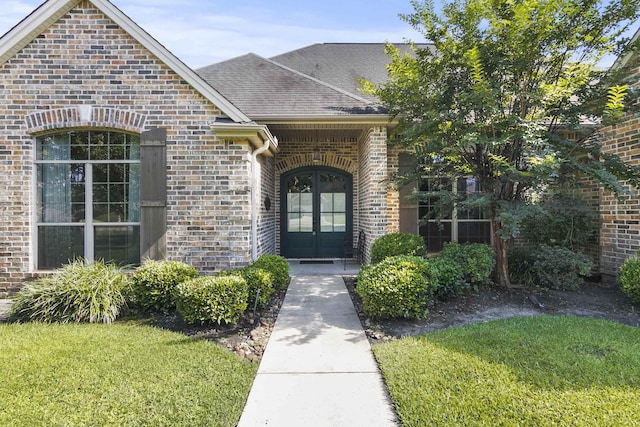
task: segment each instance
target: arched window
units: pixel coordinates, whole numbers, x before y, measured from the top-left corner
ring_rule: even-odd
[[[93,130],[75,130],[52,133],[37,137],[36,142],[37,189],[35,218],[36,228],[36,268],[40,270],[55,269],[73,259],[81,257],[91,260],[101,259],[119,264],[140,264],[140,139],[138,135],[114,131],[97,129]]]

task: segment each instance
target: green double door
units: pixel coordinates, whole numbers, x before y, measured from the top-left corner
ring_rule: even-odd
[[[281,239],[282,255],[288,258],[339,258],[344,256],[345,241],[349,245],[352,237],[352,209],[353,203],[351,175],[333,168],[312,167],[292,170],[281,177]]]

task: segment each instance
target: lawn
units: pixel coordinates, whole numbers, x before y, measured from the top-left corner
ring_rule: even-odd
[[[403,426],[526,426],[638,426],[640,420],[640,329],[607,321],[584,318],[538,316],[529,318],[512,318],[441,331],[419,337],[412,337],[374,346],[374,350]]]
[[[209,342],[193,340],[182,335],[149,327],[126,325],[30,324],[0,324],[0,426],[74,425],[163,426],[234,426],[238,421],[258,367]]]

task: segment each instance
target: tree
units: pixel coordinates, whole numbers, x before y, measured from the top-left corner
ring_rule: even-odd
[[[485,209],[491,219],[494,248],[497,256],[496,283],[510,286],[506,253],[510,241],[517,233],[527,194],[588,176],[619,196],[640,185],[640,168],[629,166],[615,156],[601,152],[597,138],[598,125],[619,119],[624,112],[624,99],[633,89],[622,84],[623,68],[602,69],[597,66],[605,55],[620,55],[633,48],[621,35],[638,16],[640,7],[636,0],[612,0],[605,6],[594,0],[457,0],[444,5],[441,13],[437,13],[432,2],[412,2],[415,12],[400,16],[434,44],[432,48],[413,45],[413,53],[404,55],[391,45],[386,47],[391,59],[388,82],[376,87],[367,86],[400,123],[393,141],[413,154],[421,166],[414,172],[397,178],[399,183],[409,183],[424,175],[454,178],[473,176],[478,180],[482,192],[463,200],[445,191],[426,193],[414,192],[414,198],[439,198],[441,215],[455,204]]]

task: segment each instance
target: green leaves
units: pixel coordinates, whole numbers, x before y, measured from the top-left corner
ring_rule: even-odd
[[[627,94],[628,85],[616,85],[609,88],[606,105],[605,106],[604,116],[605,122],[609,123],[620,119],[624,112],[624,100]]]

